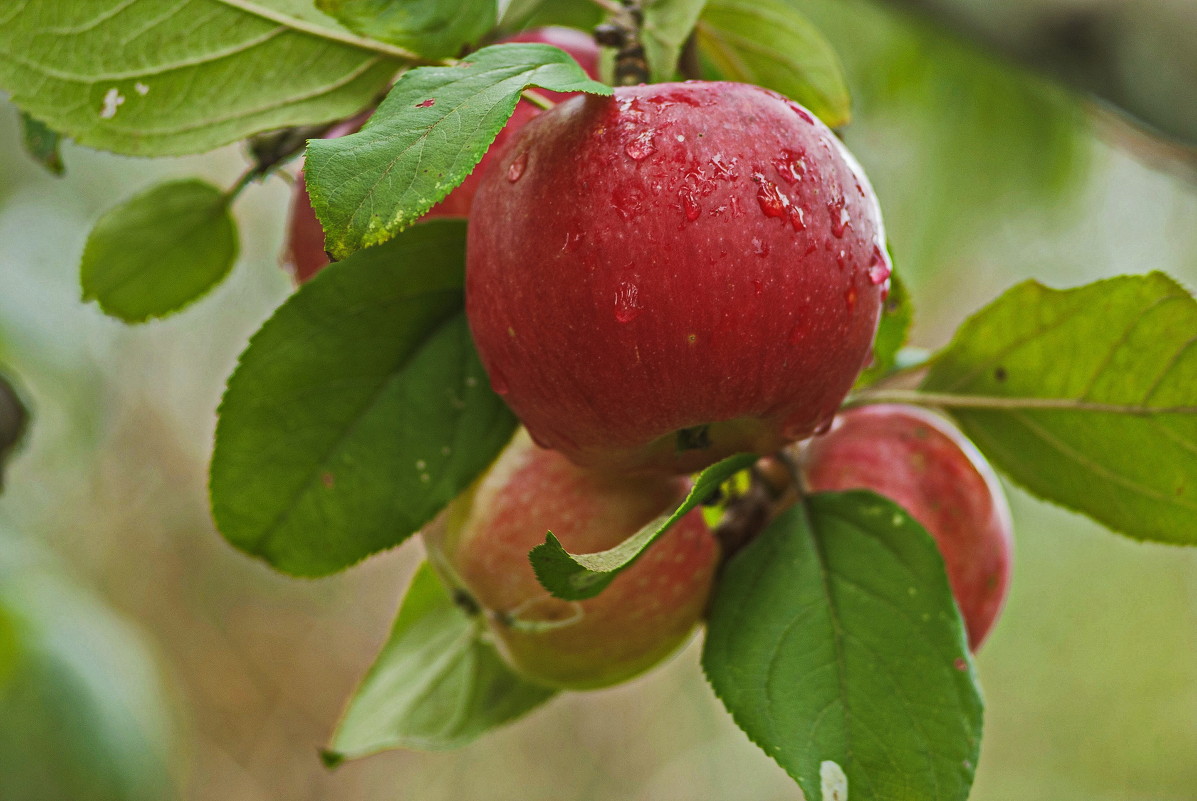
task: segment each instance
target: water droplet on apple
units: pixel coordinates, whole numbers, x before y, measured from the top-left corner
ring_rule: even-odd
[[[847,308],[850,313],[854,308],[858,298],[858,291],[854,285],[848,288],[844,295]]]
[[[770,251],[768,243],[754,237],[751,241],[754,254],[763,257],[768,255]],[[759,282],[754,282],[759,295]]]
[[[842,197],[837,199],[828,205],[828,209],[831,219],[831,230],[834,236],[838,238],[842,238],[851,221],[850,215],[845,207],[845,201]]]
[[[679,199],[686,218],[690,222],[697,220],[701,213],[701,207],[694,195],[691,191],[684,187],[678,191]]]
[[[627,142],[624,148],[627,155],[635,161],[639,161],[644,159],[656,152],[656,147],[653,141],[654,132],[650,130],[645,130],[630,138]]]
[[[632,186],[621,185],[616,188],[612,195],[612,203],[617,213],[625,221],[630,221],[644,212],[644,193],[637,188]]]
[[[808,123],[814,125],[815,121],[812,115],[807,110],[797,103],[791,100],[787,100],[785,104],[801,118]]]
[[[625,324],[633,321],[643,313],[643,309],[640,305],[638,294],[639,290],[637,285],[628,281],[622,281],[617,289],[615,299],[615,318],[617,322]]]
[[[779,175],[786,181],[791,184],[795,183],[801,180],[805,173],[807,168],[804,149],[793,150],[785,149],[773,163]]]
[[[715,178],[728,181],[736,179],[739,176],[734,172],[735,158],[729,159],[722,154],[717,154],[709,159],[713,169],[713,174]]]
[[[524,172],[528,158],[526,151],[515,158],[509,166],[507,173],[507,180],[512,183],[518,181]]]
[[[567,233],[562,248],[562,252],[567,253],[574,253],[579,247],[581,242],[585,235],[585,232],[580,231],[575,233]]]
[[[790,207],[788,214],[789,220],[795,232],[805,230],[806,226],[805,217],[805,212],[803,208],[795,205]]]
[[[509,390],[508,384],[504,376],[495,369],[490,375],[490,380],[491,386],[494,392],[501,396],[508,394]]]
[[[781,192],[777,185],[765,178],[759,173],[754,173],[752,180],[758,184],[757,196],[758,202],[763,213],[767,217],[784,219],[788,217],[788,210],[790,206],[790,199]]]
[[[890,277],[892,270],[885,256],[879,247],[875,246],[873,250],[873,255],[867,273],[870,282],[874,285],[879,285],[883,283]]]

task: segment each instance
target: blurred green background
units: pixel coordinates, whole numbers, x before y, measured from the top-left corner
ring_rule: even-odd
[[[277,263],[290,187],[278,177],[250,188],[236,204],[243,251],[232,277],[211,296],[174,318],[130,329],[80,303],[76,268],[88,227],[112,203],[166,177],[198,175],[229,186],[245,164],[236,147],[196,158],[144,161],[66,147],[67,177],[54,179],[20,152],[16,110],[0,103],[0,371],[16,381],[35,414],[27,444],[13,462],[0,503],[0,800],[9,801],[188,799],[195,801],[438,799],[778,801],[801,796],[792,781],[737,730],[704,684],[693,645],[664,667],[615,690],[570,695],[457,753],[388,753],[326,772],[317,757],[348,695],[382,643],[403,588],[420,555],[414,543],[320,582],[287,579],[232,550],[214,530],[207,512],[205,474],[222,386],[247,338],[291,290]],[[1152,140],[1048,85],[863,3],[815,0],[802,4],[842,53],[856,97],[856,121],[845,133],[881,196],[899,268],[911,287],[917,309],[915,345],[940,346],[962,318],[1023,277],[1067,287],[1110,275],[1162,270],[1197,288],[1197,186],[1179,165],[1156,159]],[[1197,551],[1133,543],[1012,489],[1017,541],[1016,579],[1005,614],[978,659],[989,711],[974,801],[1197,801]]]

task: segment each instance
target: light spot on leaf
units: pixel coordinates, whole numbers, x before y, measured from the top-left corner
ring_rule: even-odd
[[[848,801],[848,780],[841,766],[836,762],[828,760],[820,763],[820,771],[821,791],[823,801]]]
[[[134,88],[138,95],[143,96],[147,95],[150,90],[149,86],[141,82],[136,82]]]
[[[103,106],[99,115],[101,119],[112,119],[116,114],[118,109],[125,101],[125,97],[114,87],[108,90],[103,99]]]

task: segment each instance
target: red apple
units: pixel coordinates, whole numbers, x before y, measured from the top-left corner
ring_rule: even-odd
[[[874,405],[847,410],[838,415],[830,431],[805,443],[799,462],[809,491],[870,489],[898,503],[923,525],[937,542],[945,563],[948,578],[968,632],[970,647],[976,651],[988,633],[1003,605],[1009,583],[1012,546],[1012,526],[1009,508],[998,478],[980,452],[946,418],[919,408],[899,405]]]
[[[502,655],[516,671],[533,681],[560,688],[585,689],[615,684],[646,670],[677,649],[690,635],[705,611],[720,548],[698,509],[685,516],[597,596],[577,603],[552,598],[536,579],[527,555],[551,530],[571,553],[594,552],[613,547],[662,514],[672,511],[689,490],[688,480],[664,475],[647,480],[590,471],[577,467],[558,453],[539,448],[521,431],[477,485],[455,501],[423,536],[432,562],[449,583],[467,592],[482,609]]]
[[[737,451],[768,453],[807,436],[832,417],[864,364],[874,336],[889,275],[881,217],[873,191],[858,166],[829,129],[799,105],[771,91],[745,84],[689,82],[617,88],[613,97],[576,97],[537,117],[514,136],[482,181],[471,212],[467,256],[467,312],[474,337],[495,391],[503,395],[539,444],[560,450],[579,465],[614,470],[693,472]]]
[[[296,182],[291,210],[284,264],[293,274],[297,283],[304,283],[330,262],[325,251],[324,232],[312,208],[301,171]],[[427,213],[428,217],[467,217],[482,176],[489,168],[502,144],[517,130],[540,112],[539,108],[521,99],[504,129],[500,130],[493,144],[477,166],[460,185]],[[560,27],[546,27],[525,31],[502,41],[549,44],[562,49],[574,58],[593,79],[598,77],[598,48],[591,36],[575,29]],[[335,138],[357,132],[369,114],[356,117],[331,129],[325,136]],[[542,91],[543,96],[555,101],[569,98],[568,94]]]

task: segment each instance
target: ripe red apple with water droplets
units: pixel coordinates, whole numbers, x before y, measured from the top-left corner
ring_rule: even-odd
[[[882,223],[876,199],[862,171],[829,129],[798,104],[763,88],[741,84],[689,82],[617,88],[613,97],[576,97],[539,116],[513,137],[482,181],[471,212],[467,257],[467,317],[491,381],[541,445],[560,450],[580,465],[617,470],[690,472],[738,451],[768,452],[808,436],[833,416],[868,356],[889,278]]]
[[[329,263],[325,248],[324,232],[315,214],[301,173],[295,185],[288,230],[288,239],[283,261],[298,283],[304,283]],[[427,213],[427,217],[467,217],[482,176],[491,166],[499,149],[511,135],[539,113],[541,109],[522,99],[517,105],[505,127],[501,129],[487,153],[463,182]],[[561,27],[545,27],[528,30],[503,40],[507,43],[539,43],[553,45],[567,52],[593,79],[598,77],[598,49],[592,37],[578,30]],[[330,129],[325,136],[335,138],[357,132],[369,114],[356,117]],[[570,94],[542,91],[543,95],[552,100],[565,100]]]
[[[465,591],[482,609],[500,652],[515,670],[531,680],[559,688],[586,689],[614,684],[644,671],[675,651],[690,635],[705,611],[720,548],[698,509],[688,513],[596,597],[576,603],[552,598],[536,579],[527,555],[551,529],[566,549],[577,554],[611,548],[665,512],[669,514],[686,495],[689,485],[685,478],[659,476],[646,480],[579,469],[559,453],[539,448],[521,432],[473,489],[457,499],[424,535],[431,562],[450,584]]]
[[[847,410],[838,415],[830,431],[807,442],[801,450],[800,466],[808,491],[872,490],[897,502],[927,529],[940,548],[952,590],[965,623],[971,649],[976,650],[988,634],[1003,605],[1009,583],[1012,547],[1012,527],[1009,509],[999,481],[986,460],[958,429],[943,417],[919,408],[899,405],[874,405]]]

